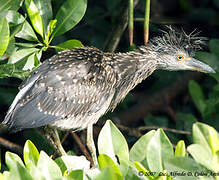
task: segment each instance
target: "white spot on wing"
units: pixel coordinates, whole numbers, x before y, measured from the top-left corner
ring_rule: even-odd
[[[58,80],[62,80],[62,77],[60,75],[56,75],[56,77]]]

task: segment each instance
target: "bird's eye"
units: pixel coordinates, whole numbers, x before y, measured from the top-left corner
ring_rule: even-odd
[[[182,55],[177,55],[177,60],[181,61],[182,60],[184,59],[184,56]]]

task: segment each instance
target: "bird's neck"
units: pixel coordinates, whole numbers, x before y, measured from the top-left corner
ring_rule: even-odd
[[[117,75],[116,91],[114,99],[111,105],[111,109],[114,109],[116,106],[128,93],[131,90],[138,84],[143,80],[147,78],[157,67],[157,64],[156,57],[148,52],[144,52],[140,49],[126,53],[117,53],[113,55],[113,59],[112,59],[114,66],[114,70]]]
[[[158,67],[157,58],[157,54],[153,53],[154,52],[149,49],[139,47],[139,48],[134,51],[131,51],[127,53],[119,53],[115,54],[114,58],[116,59],[118,70],[119,70],[122,77],[121,78],[125,79],[129,79],[133,81],[136,81],[137,84],[141,82],[141,81],[145,79],[153,73],[153,71],[157,69]]]

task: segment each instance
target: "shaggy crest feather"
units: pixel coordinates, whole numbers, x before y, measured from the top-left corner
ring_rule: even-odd
[[[191,56],[194,56],[195,51],[200,50],[201,50],[203,46],[206,46],[206,41],[209,39],[205,37],[199,37],[200,31],[198,32],[197,33],[196,29],[189,34],[186,34],[184,30],[182,28],[182,31],[178,31],[170,26],[167,26],[168,30],[169,31],[160,30],[165,34],[162,36],[153,38],[150,42],[149,46],[155,51],[158,52],[169,53],[169,54],[173,53],[174,54],[178,51],[180,50],[186,52]]]

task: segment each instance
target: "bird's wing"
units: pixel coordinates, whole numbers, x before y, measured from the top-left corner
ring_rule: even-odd
[[[30,78],[23,84],[3,123],[9,125],[12,131],[18,131],[27,128],[31,128],[43,126],[55,121],[69,117],[75,116],[91,115],[99,111],[102,106],[110,95],[112,88],[107,82],[106,76],[104,76],[105,71],[93,66],[90,62],[83,60],[79,61],[70,61],[52,63],[45,62],[38,70],[34,72]]]

